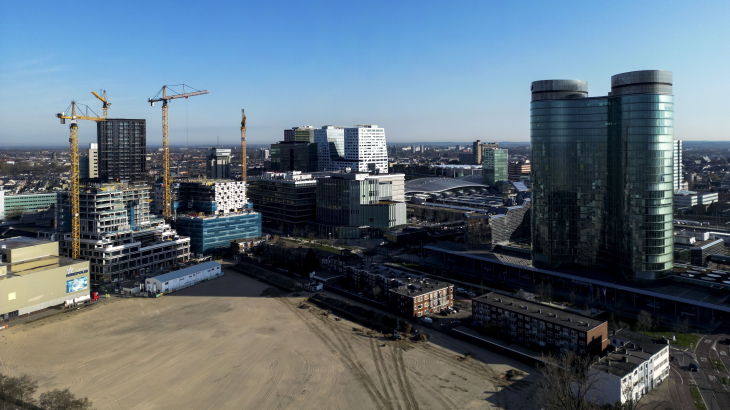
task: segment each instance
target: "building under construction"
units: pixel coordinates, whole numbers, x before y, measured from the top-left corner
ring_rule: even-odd
[[[100,282],[115,282],[131,278],[145,273],[158,272],[163,269],[187,262],[190,251],[190,239],[181,236],[160,218],[150,213],[150,188],[142,184],[116,183],[112,184],[91,184],[80,188],[79,194],[80,208],[80,259],[90,260],[92,280]],[[57,233],[48,232],[44,235],[57,237],[61,246],[61,255],[71,255],[71,214],[69,192],[59,192],[56,209],[57,213]]]
[[[101,182],[135,181],[144,179],[146,171],[146,119],[107,119],[97,122],[97,134],[99,169],[99,178]]]

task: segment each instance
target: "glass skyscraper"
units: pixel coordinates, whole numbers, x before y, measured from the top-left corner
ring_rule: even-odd
[[[673,113],[672,72],[648,70],[620,74],[611,77],[612,90],[609,96],[588,98],[587,82],[576,80],[547,80],[532,82],[531,123],[532,163],[532,240],[533,263],[538,267],[551,268],[562,266],[601,267],[619,272],[629,279],[650,280],[669,275],[673,266]]]
[[[508,152],[506,149],[490,148],[482,150],[482,180],[484,184],[494,187],[500,182],[508,180]]]

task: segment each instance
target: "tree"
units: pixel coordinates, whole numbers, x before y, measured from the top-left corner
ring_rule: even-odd
[[[32,379],[29,375],[26,374],[15,378],[11,378],[12,382],[8,392],[9,396],[12,400],[19,400],[23,409],[26,409],[25,404],[33,404],[35,401],[34,395],[38,387],[38,382]]]
[[[676,333],[680,334],[684,334],[689,333],[690,327],[690,323],[689,318],[685,316],[684,319],[681,320],[676,323],[673,329]]]
[[[10,377],[0,374],[0,397],[5,398],[11,398],[11,391],[14,390],[14,379]],[[2,410],[6,410],[6,400],[0,400],[0,404],[2,405]]]
[[[74,394],[73,394],[67,389],[62,390],[55,389],[41,394],[40,397],[39,403],[42,408],[46,410],[90,410],[93,403],[89,401],[87,397],[77,399]]]
[[[641,310],[638,316],[636,325],[638,330],[647,331],[651,330],[653,326],[653,319],[651,315],[648,311]]]
[[[317,270],[320,266],[320,262],[312,248],[309,249],[304,259],[303,264],[303,269],[305,274],[307,275],[312,272]]]
[[[378,286],[376,286],[372,288],[372,294],[375,299],[377,299],[382,292],[382,289]]]
[[[575,291],[575,288],[573,288],[569,296],[569,299],[573,307],[574,305],[575,307],[577,299],[577,295]]]
[[[572,352],[567,352],[559,356],[550,354],[545,357],[545,362],[538,365],[538,369],[541,374],[541,378],[537,382],[534,394],[534,402],[540,403],[540,407],[546,410],[586,410],[600,408],[588,400],[588,395],[600,391],[601,374],[597,372],[591,372],[590,368],[592,361],[590,356],[578,355]]]

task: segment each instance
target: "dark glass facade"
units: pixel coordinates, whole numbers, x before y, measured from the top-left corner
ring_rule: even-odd
[[[146,119],[108,119],[97,123],[97,135],[99,162],[99,179],[103,182],[132,181],[145,179],[146,169]]]
[[[271,171],[282,172],[298,171],[307,172],[316,172],[318,169],[317,144],[304,142],[282,142],[271,144]]]
[[[671,72],[631,72],[613,77],[612,96],[591,98],[574,93],[564,97],[544,84],[537,87],[543,95],[533,95],[531,106],[532,174],[532,243],[534,265],[549,268],[573,265],[585,267],[603,267],[616,270],[631,279],[651,280],[668,275],[673,267],[673,99],[671,92]],[[640,73],[651,73],[654,80],[669,77],[654,88]],[[641,90],[625,79],[627,75],[635,76]],[[561,83],[558,88],[570,88]]]

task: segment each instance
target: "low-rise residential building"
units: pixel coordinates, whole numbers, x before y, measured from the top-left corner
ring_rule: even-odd
[[[473,299],[472,310],[473,320],[486,324],[496,326],[501,334],[510,336],[514,341],[527,345],[535,345],[562,351],[573,351],[579,353],[601,354],[608,345],[608,330],[607,322],[578,314],[511,296],[491,292],[483,296]]]
[[[668,339],[655,339],[639,333],[625,330],[621,330],[610,336],[610,344],[613,351],[606,356],[601,358],[591,366],[589,373],[593,379],[595,388],[588,392],[589,399],[602,405],[619,402],[623,404],[629,401],[638,402],[642,396],[654,389],[669,376],[669,364],[670,356]]]
[[[389,289],[390,298],[393,303],[394,309],[400,313],[408,316],[417,317],[424,317],[442,310],[453,307],[454,285],[450,283],[437,281],[429,279],[418,279],[406,281],[399,286]]]

